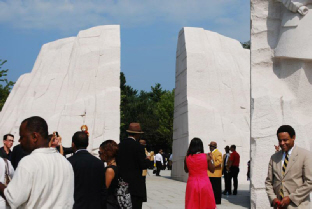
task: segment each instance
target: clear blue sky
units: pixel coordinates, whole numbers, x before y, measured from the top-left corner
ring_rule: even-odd
[[[9,61],[3,67],[10,69],[8,79],[16,81],[20,75],[30,72],[42,45],[55,40],[71,36],[76,36],[80,30],[99,25],[117,24],[121,25],[121,71],[125,73],[128,85],[136,89],[149,91],[151,86],[160,83],[164,89],[173,90],[175,83],[175,69],[177,37],[182,27],[199,27],[216,32],[243,42],[250,40],[250,2],[246,0],[122,0],[50,0],[0,0],[0,59]]]

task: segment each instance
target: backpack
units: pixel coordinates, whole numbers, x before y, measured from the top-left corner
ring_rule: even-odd
[[[121,209],[132,209],[131,195],[130,194],[128,190],[129,186],[127,182],[125,182],[120,176],[118,179],[118,185],[116,191],[117,200],[119,205]]]

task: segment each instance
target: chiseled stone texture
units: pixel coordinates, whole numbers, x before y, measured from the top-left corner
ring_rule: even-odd
[[[90,28],[86,30],[80,31],[77,37],[65,38],[49,43],[43,45],[31,73],[25,74],[20,77],[16,83],[0,115],[0,137],[7,133],[12,133],[16,137],[15,144],[19,136],[19,127],[22,120],[31,116],[40,116],[47,120],[49,127],[49,132],[58,131],[62,137],[64,146],[71,146],[71,140],[72,136],[75,132],[80,130],[81,125],[86,124],[89,128],[90,139],[89,142],[89,151],[95,151],[104,140],[110,139],[119,140],[120,113],[119,107],[120,103],[120,29],[119,25],[108,25]]]
[[[311,60],[305,61],[298,59],[299,55],[303,55],[305,50],[310,50],[310,48],[299,48],[303,53],[297,53],[295,59],[285,58],[291,54],[287,49],[288,45],[278,46],[284,50],[278,52],[279,58],[274,56],[279,40],[283,14],[287,12],[285,7],[280,3],[274,0],[251,0],[251,67],[251,97],[252,101],[251,118],[251,208],[264,209],[269,208],[270,204],[265,191],[265,179],[267,175],[268,165],[270,157],[275,151],[273,146],[278,144],[276,132],[280,125],[287,124],[293,126],[296,132],[296,145],[310,150],[312,145],[309,140],[312,127],[312,87],[311,83],[312,75],[312,64]],[[301,34],[297,34],[299,40],[289,39],[289,43],[299,41]],[[291,32],[295,27],[290,27],[287,32]],[[310,27],[306,29],[311,31]],[[279,44],[288,44],[284,42]]]
[[[173,146],[173,163],[172,178],[186,182],[188,175],[184,172],[183,163],[191,138],[198,137],[203,140],[205,152],[209,152],[208,145],[210,141],[217,141],[219,150],[224,154],[224,146],[235,144],[241,157],[239,179],[239,183],[247,183],[247,163],[250,158],[250,51],[242,48],[241,44],[238,41],[201,28],[191,28],[185,27],[180,31],[178,40],[176,58],[176,75],[175,98],[174,123]]]

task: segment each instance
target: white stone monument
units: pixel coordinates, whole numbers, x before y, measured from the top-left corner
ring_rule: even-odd
[[[292,125],[296,132],[296,145],[307,149],[311,149],[310,134],[312,127],[312,98],[311,94],[312,90],[312,46],[311,42],[312,32],[311,26],[312,22],[312,5],[304,5],[295,1],[269,0],[251,0],[251,19],[252,23],[251,34],[251,95],[252,99],[251,132],[251,208],[269,208],[270,204],[266,193],[264,184],[268,169],[268,165],[271,155],[275,153],[274,145],[278,145],[276,134],[277,129],[284,124]]]
[[[182,181],[186,181],[188,176],[184,171],[183,166],[183,162],[190,142],[192,138],[197,137],[202,138],[204,145],[205,153],[209,152],[208,143],[215,140],[218,144],[218,148],[224,155],[225,151],[225,146],[235,144],[241,157],[239,179],[239,183],[247,183],[247,163],[250,158],[250,51],[243,48],[238,41],[201,28],[191,28],[185,27],[180,31],[178,40],[176,56],[176,75],[175,98],[174,123],[173,146],[173,161],[172,178]]]
[[[0,137],[9,132],[15,136],[15,145],[19,137],[19,128],[21,121],[31,116],[41,116],[47,121],[49,128],[49,132],[58,131],[63,139],[63,146],[71,146],[72,135],[83,125],[87,125],[89,129],[89,151],[95,151],[104,140],[111,139],[119,141],[120,111],[120,83],[119,79],[120,73],[120,27],[117,25],[108,25],[104,26],[100,26],[80,31],[77,37],[65,38],[43,45],[31,73],[25,74],[20,77],[16,83],[0,114]]]

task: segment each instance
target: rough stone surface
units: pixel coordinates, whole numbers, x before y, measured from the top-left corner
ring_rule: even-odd
[[[224,154],[224,146],[235,144],[238,152],[241,156],[239,179],[239,183],[247,183],[247,163],[250,158],[250,51],[242,48],[241,44],[238,41],[201,28],[183,28],[179,34],[176,57],[176,75],[175,98],[174,123],[173,148],[173,163],[172,178],[182,181],[186,181],[188,176],[184,171],[183,164],[190,140],[195,137],[199,137],[203,140],[205,152],[209,152],[208,145],[210,141],[216,141],[220,151]]]
[[[287,11],[286,7],[277,1],[271,0],[251,0],[251,19],[252,23],[251,34],[251,95],[252,99],[251,134],[251,208],[269,208],[270,204],[266,195],[264,182],[267,175],[268,165],[270,157],[274,152],[274,145],[278,144],[276,133],[279,126],[286,124],[293,126],[296,132],[296,145],[310,150],[312,145],[309,140],[309,133],[312,127],[312,97],[311,93],[312,89],[312,63],[307,56],[307,54],[311,55],[309,44],[309,39],[304,40],[304,37],[312,31],[309,27],[305,26],[305,32],[301,33],[294,33],[294,30],[301,30],[303,26],[299,26],[301,23],[306,25],[306,18],[297,18],[301,15]],[[304,41],[309,45],[303,47]],[[309,16],[312,11],[310,9]],[[297,38],[293,36],[297,34]]]
[[[22,75],[16,83],[0,115],[0,136],[9,133],[14,134],[17,139],[19,136],[19,128],[21,121],[28,117],[37,115],[42,117],[47,120],[49,127],[49,132],[58,131],[62,137],[64,146],[71,146],[71,140],[72,136],[75,132],[80,130],[81,125],[86,124],[89,128],[90,137],[89,146],[90,151],[97,149],[102,141],[109,139],[119,140],[119,136],[120,114],[119,110],[120,100],[120,83],[119,79],[120,73],[120,29],[118,25],[109,25],[105,26],[100,26],[80,31],[77,37],[66,38],[43,45],[31,73]]]

